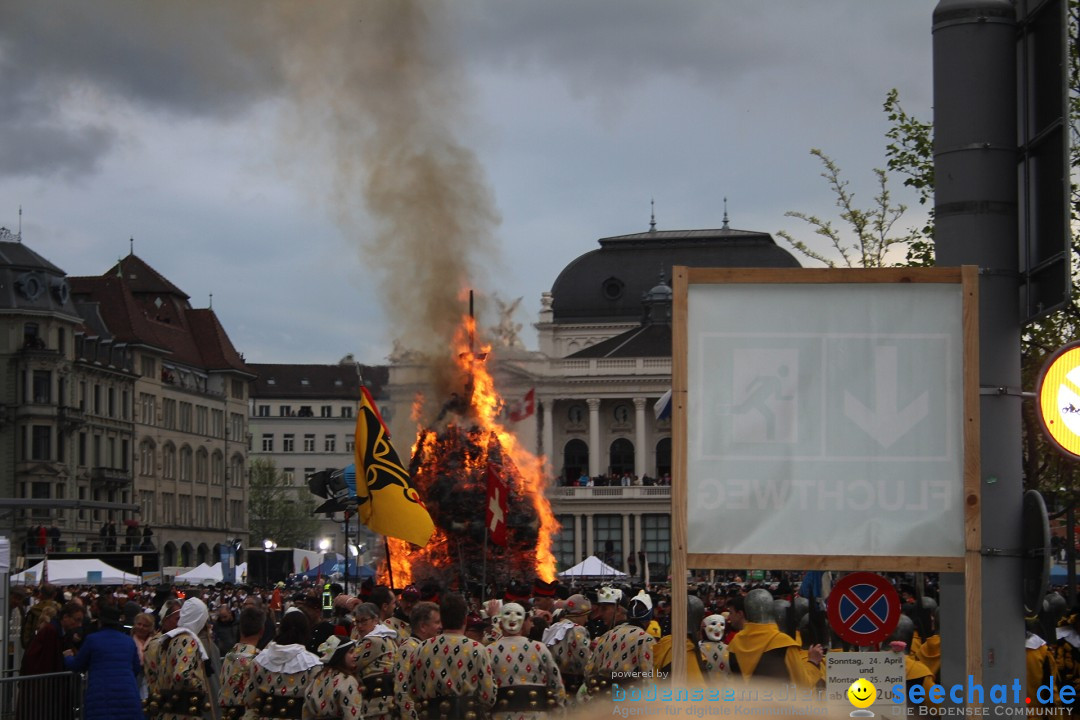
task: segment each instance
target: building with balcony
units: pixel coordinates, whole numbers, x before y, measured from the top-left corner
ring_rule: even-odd
[[[506,421],[528,447],[546,458],[550,474],[549,499],[562,527],[554,548],[560,571],[594,554],[618,569],[642,574],[642,552],[652,577],[668,577],[671,531],[670,478],[672,451],[671,423],[654,415],[655,402],[672,386],[671,267],[799,267],[797,260],[766,233],[731,229],[726,217],[720,229],[662,231],[652,223],[648,232],[601,238],[598,247],[569,262],[542,299],[538,321],[539,351],[530,353],[512,341],[494,349],[488,361],[503,399],[512,403],[533,389],[535,413],[519,422]],[[409,437],[408,410],[419,374],[405,362],[391,366],[390,393],[402,422],[393,425],[398,437]],[[592,479],[592,486],[577,486],[582,475]]]
[[[252,440],[250,458],[271,460],[300,497],[315,499],[308,489],[306,478],[317,471],[342,468],[354,462],[355,428],[361,378],[377,402],[384,399],[388,370],[387,366],[361,366],[349,355],[334,365],[249,364],[258,377],[253,384],[249,404],[249,421]],[[332,551],[345,554],[342,517],[339,513],[336,517],[322,518],[319,532],[306,543],[306,549],[317,550],[320,538],[330,539]],[[371,533],[364,528],[361,543],[373,550],[375,546]],[[351,539],[356,540],[356,521],[352,520],[350,532]],[[258,544],[263,538],[253,538]]]
[[[119,498],[140,508],[125,518],[108,517],[105,510],[90,510],[92,526],[114,520],[122,544],[126,528],[137,522],[140,535],[149,527],[163,566],[188,566],[219,561],[222,546],[238,541],[247,547],[247,417],[248,385],[255,377],[233,345],[212,309],[193,308],[186,294],[132,252],[100,276],[70,278],[71,297],[85,320],[77,338],[93,371],[104,374],[103,347],[122,355],[128,386],[111,389],[103,380],[79,390],[77,407],[87,407],[88,477],[93,497]],[[128,436],[111,441],[112,424],[127,423]],[[77,468],[80,474],[83,439],[80,433]],[[117,419],[112,416],[114,402],[120,410]],[[96,414],[104,406],[104,418]]]

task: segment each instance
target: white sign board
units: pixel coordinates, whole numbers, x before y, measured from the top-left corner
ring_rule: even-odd
[[[826,657],[826,697],[828,702],[835,707],[845,706],[849,711],[852,706],[847,696],[848,688],[860,678],[866,680],[876,689],[876,701],[868,708],[877,716],[906,716],[905,703],[893,703],[892,688],[897,685],[906,686],[906,673],[904,655],[893,652],[830,652]]]
[[[737,554],[962,557],[964,552],[963,475],[963,360],[962,289],[960,283],[718,283],[689,285],[687,303],[687,551],[692,554]]]

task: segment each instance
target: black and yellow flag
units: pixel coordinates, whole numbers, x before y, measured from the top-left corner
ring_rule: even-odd
[[[418,546],[425,546],[434,532],[434,524],[390,441],[389,434],[366,387],[361,387],[362,395],[357,418],[355,441],[356,486],[359,520],[372,530],[383,535],[404,540]]]

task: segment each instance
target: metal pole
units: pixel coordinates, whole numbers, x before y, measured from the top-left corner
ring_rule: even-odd
[[[384,536],[384,543],[387,565],[388,575],[391,589],[394,589],[394,581],[392,567],[390,548],[387,537]]]
[[[1023,611],[1021,597],[1021,558],[1015,553],[986,553],[984,548],[1021,548],[1022,477],[1018,199],[1017,163],[1016,8],[1007,0],[941,0],[933,13],[935,233],[938,266],[978,265],[979,273],[979,386],[999,391],[980,395],[980,427],[981,542],[968,548],[969,575],[942,573],[942,685],[966,682],[969,671],[984,685],[1008,684],[1025,675]],[[969,598],[973,607],[981,607],[981,625],[970,629],[980,636],[966,639],[969,621],[965,605]],[[963,658],[968,639],[979,655]]]
[[[487,566],[488,544],[488,528],[485,524],[483,547],[482,575],[481,598],[481,605],[486,599],[486,582]]]
[[[1071,608],[1075,606],[1077,600],[1076,579],[1076,561],[1075,544],[1076,540],[1075,527],[1076,520],[1075,511],[1075,506],[1071,503],[1066,513],[1067,531],[1067,547],[1066,551],[1067,569],[1068,597],[1068,607]]]

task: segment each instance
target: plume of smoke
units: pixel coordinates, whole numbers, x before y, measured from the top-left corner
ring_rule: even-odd
[[[477,284],[479,270],[494,254],[498,215],[477,156],[460,140],[468,119],[467,92],[447,32],[450,20],[445,13],[450,4],[407,0],[334,1],[276,3],[268,25],[280,38],[285,51],[283,70],[291,98],[290,147],[303,150],[307,162],[325,163],[333,174],[329,197],[341,227],[363,250],[364,267],[360,276],[376,283],[392,328],[402,345],[431,358],[436,393],[446,393],[455,375],[448,349],[467,306],[467,289]]]

